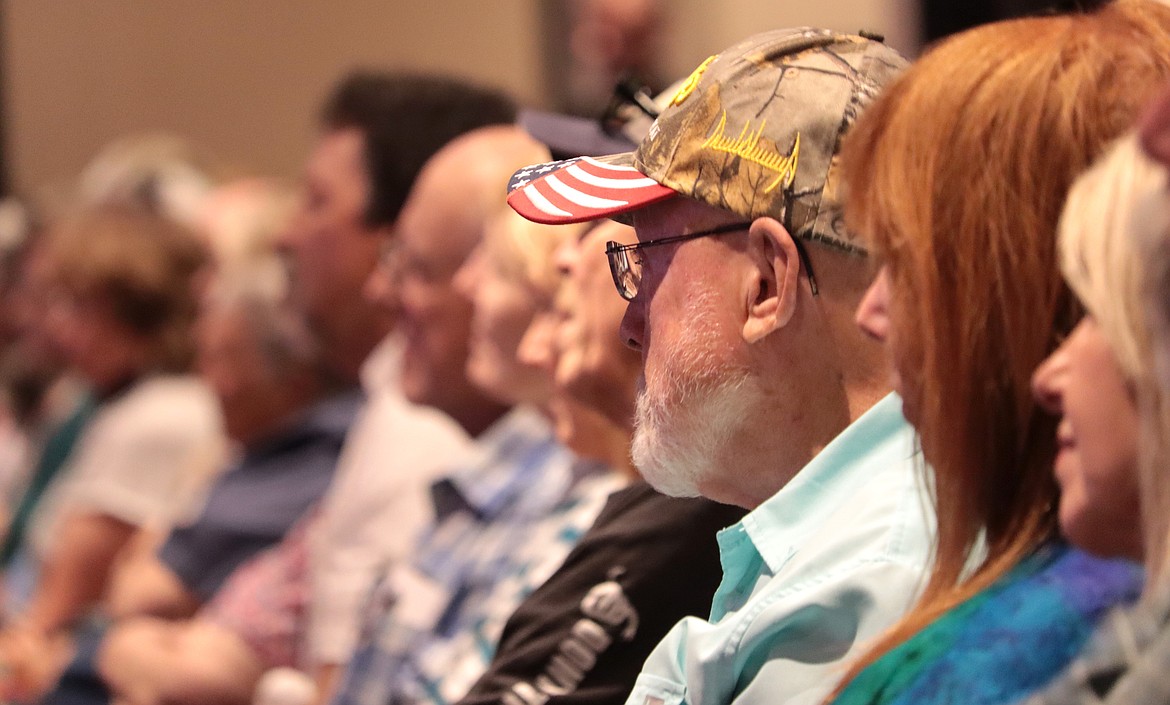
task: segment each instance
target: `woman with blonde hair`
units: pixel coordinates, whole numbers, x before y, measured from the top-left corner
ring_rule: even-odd
[[[1170,230],[1170,204],[1166,200],[1167,170],[1144,154],[1134,134],[1120,141],[1101,162],[1079,180],[1071,192],[1062,220],[1060,236],[1061,267],[1067,281],[1087,308],[1087,314],[1069,338],[1037,370],[1034,381],[1037,398],[1063,417],[1058,433],[1061,449],[1054,468],[1061,487],[1060,524],[1069,541],[1096,553],[1143,559],[1147,570],[1142,603],[1132,610],[1116,609],[1079,661],[1042,693],[1027,701],[1031,704],[1078,702],[1152,703],[1170,701],[1170,695],[1158,683],[1163,680],[1165,656],[1144,656],[1167,623],[1166,549],[1170,517],[1165,511],[1170,482],[1166,469],[1170,436],[1165,367],[1155,365],[1155,354],[1167,352],[1165,297],[1170,291],[1170,250],[1165,239]],[[1140,664],[1129,678],[1120,678],[1135,662]]]
[[[552,379],[548,371],[518,359],[517,352],[522,338],[533,318],[550,300],[557,286],[557,276],[551,258],[562,237],[574,237],[581,228],[560,229],[544,226],[523,219],[506,206],[501,206],[487,221],[482,241],[457,274],[456,284],[464,295],[474,303],[467,366],[468,378],[487,393],[508,400],[521,391],[523,400],[547,406],[552,390]]]
[[[1164,449],[1158,441],[1170,434],[1170,426],[1162,428],[1163,392],[1155,383],[1149,327],[1140,283],[1147,265],[1130,228],[1143,209],[1143,197],[1158,195],[1166,185],[1166,171],[1143,154],[1134,134],[1121,139],[1099,163],[1075,182],[1062,216],[1058,240],[1060,268],[1065,279],[1087,312],[1063,344],[1037,369],[1033,379],[1034,395],[1049,411],[1061,417],[1056,436],[1059,448],[1053,470],[1061,489],[1059,518],[1062,534],[1073,544],[1098,555],[1117,556],[1146,561],[1147,585],[1155,583],[1164,569],[1165,529],[1168,519],[1161,511],[1141,512],[1139,496],[1154,498],[1163,492]],[[1159,469],[1138,481],[1140,419],[1147,420],[1146,440],[1154,444],[1146,454]],[[1156,522],[1143,540],[1141,515]]]
[[[1071,550],[1058,541],[1055,508],[1059,493],[1051,471],[1057,448],[1054,420],[1030,395],[1031,373],[1074,325],[1081,310],[1058,274],[1055,232],[1070,183],[1136,118],[1142,98],[1170,77],[1170,8],[1150,0],[1120,0],[1094,12],[999,22],[959,34],[935,47],[893,84],[858,121],[842,151],[847,218],[856,231],[867,236],[883,267],[858,311],[859,324],[889,347],[907,418],[915,425],[931,477],[939,522],[934,560],[919,603],[854,665],[835,693],[835,703],[1011,703],[1044,685],[1075,655],[1103,612],[1136,596],[1140,581],[1135,568]]]

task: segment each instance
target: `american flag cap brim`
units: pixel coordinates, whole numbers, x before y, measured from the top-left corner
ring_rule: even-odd
[[[568,224],[618,216],[668,198],[677,193],[642,173],[633,166],[633,152],[602,157],[584,157],[528,166],[516,172],[509,182],[507,203],[522,217],[541,224]]]

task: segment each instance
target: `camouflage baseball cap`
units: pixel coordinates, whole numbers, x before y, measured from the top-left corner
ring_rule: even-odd
[[[630,212],[675,195],[689,197],[747,218],[774,217],[795,235],[848,250],[863,250],[844,226],[837,200],[836,156],[843,136],[860,112],[906,64],[905,59],[878,40],[811,28],[770,31],[751,37],[704,61],[680,88],[634,152],[595,158],[586,157],[530,167],[517,171],[509,185],[508,203],[521,215],[538,223],[571,223],[607,217],[621,219]]]

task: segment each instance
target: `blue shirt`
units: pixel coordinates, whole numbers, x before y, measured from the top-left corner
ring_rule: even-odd
[[[367,611],[362,635],[334,704],[384,705],[402,702],[454,703],[468,691],[490,662],[504,624],[521,600],[548,578],[594,520],[609,494],[618,487],[616,478],[595,464],[580,462],[554,440],[547,422],[532,410],[513,410],[476,441],[473,459],[433,485],[436,520],[423,534],[409,566],[395,565],[376,588]]]
[[[934,525],[930,497],[919,477],[920,458],[912,429],[901,416],[899,398],[891,394],[866,412],[812,459],[783,489],[718,536],[724,577],[714,597],[709,621],[689,616],[676,625],[650,655],[626,705],[722,705],[728,703],[818,703],[829,694],[858,648],[890,626],[909,609],[920,592],[929,560]]]
[[[171,569],[186,587],[204,601],[210,599],[233,571],[254,555],[278,542],[295,522],[322,497],[330,482],[347,430],[355,418],[363,400],[361,392],[354,390],[317,402],[279,434],[246,449],[239,461],[215,480],[203,509],[193,523],[174,529],[160,550],[159,559]]]

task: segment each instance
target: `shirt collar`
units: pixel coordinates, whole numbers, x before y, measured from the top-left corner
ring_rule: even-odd
[[[550,462],[555,455],[565,452],[556,442],[546,418],[534,409],[522,406],[512,409],[476,438],[468,460],[436,482],[433,491],[436,502],[436,512],[441,516],[452,505],[451,500],[472,510],[484,520],[491,520],[537,483],[549,488],[555,484],[565,492],[572,481],[570,464]]]
[[[846,428],[806,465],[778,492],[744,517],[741,525],[771,571],[777,572],[789,558],[817,532],[823,529],[829,517],[858,487],[872,479],[873,474],[896,464],[902,464],[916,452],[913,428],[906,422],[901,412],[901,398],[890,393]]]
[[[335,393],[317,401],[291,419],[285,426],[271,436],[259,440],[243,451],[243,458],[252,463],[265,457],[282,453],[288,448],[312,438],[335,437],[340,443],[355,420],[365,400],[365,395],[357,387]]]
[[[403,345],[399,335],[392,333],[381,340],[370,353],[362,364],[359,374],[360,382],[367,395],[373,396],[385,390],[393,390],[397,393],[400,388],[400,383]]]
[[[312,429],[319,432],[344,436],[354,421],[366,400],[366,396],[360,388],[353,388],[337,392],[321,400],[309,407],[298,425],[304,428]]]

